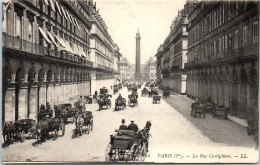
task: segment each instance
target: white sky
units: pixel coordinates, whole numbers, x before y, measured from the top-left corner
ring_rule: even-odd
[[[183,9],[186,0],[121,0],[94,0],[101,16],[104,20],[108,28],[108,31],[114,42],[118,45],[123,56],[127,58],[130,63],[135,64],[135,47],[136,43],[135,38],[138,27],[141,35],[141,64],[143,64],[148,60],[150,56],[154,56],[156,53],[158,48],[163,42],[169,33],[172,20],[177,16],[179,10]]]

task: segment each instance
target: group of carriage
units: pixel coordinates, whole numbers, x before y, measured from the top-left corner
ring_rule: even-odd
[[[115,131],[115,135],[110,135],[110,141],[107,147],[106,152],[106,156],[105,154],[106,161],[112,162],[117,161],[144,161],[147,156],[148,150],[148,145],[150,136],[151,136],[149,132],[150,130],[151,125],[151,121],[147,121],[145,128],[137,132],[135,132],[132,130],[121,130],[116,129]]]
[[[199,115],[199,117],[203,117],[205,120],[206,116],[206,113],[211,113],[213,118],[218,117],[216,116],[221,116],[227,119],[227,114],[228,116],[229,109],[222,106],[216,104],[212,101],[206,101],[200,100],[202,101],[197,101],[191,105],[191,117],[197,117],[195,116]]]
[[[3,136],[4,142],[5,144],[9,144],[13,142],[14,141],[19,140],[23,142],[26,138],[33,138],[42,141],[46,141],[44,140],[52,138],[56,140],[58,136],[63,136],[65,133],[65,124],[72,123],[76,122],[77,116],[86,112],[83,106],[79,102],[75,102],[74,107],[69,103],[57,105],[54,106],[54,110],[55,116],[53,115],[53,111],[49,109],[44,110],[40,110],[37,115],[37,121],[32,119],[21,119],[14,122],[7,122],[3,123]],[[93,122],[89,124],[91,124],[91,129],[93,126]]]

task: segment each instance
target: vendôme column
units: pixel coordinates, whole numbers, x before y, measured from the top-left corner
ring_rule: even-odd
[[[134,77],[135,81],[140,81],[141,79],[140,64],[140,41],[141,37],[140,36],[139,30],[138,28],[136,35],[136,63],[135,78]]]

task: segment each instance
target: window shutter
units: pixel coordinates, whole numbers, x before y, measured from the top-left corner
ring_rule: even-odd
[[[37,30],[36,24],[34,21],[32,24],[32,29],[33,27],[32,32],[32,42],[35,43],[36,43],[36,28]]]
[[[12,27],[13,31],[12,32],[13,36],[17,37],[16,36],[16,30],[17,26],[16,28],[17,24],[16,26],[17,18],[17,14],[15,13],[13,14],[13,18],[14,24],[13,22],[14,27]]]
[[[24,40],[26,40],[25,31],[25,19],[23,15],[22,17],[22,25],[21,23],[22,31],[21,38]]]
[[[35,34],[35,43],[38,44],[39,44],[39,25],[38,24],[34,22],[35,24],[35,30],[34,28]]]
[[[30,35],[29,28],[29,20],[26,18],[25,17],[24,30],[25,40],[29,41],[29,33]]]
[[[7,21],[7,34],[12,36],[12,28],[13,30],[12,25],[12,19],[13,21],[12,16],[12,12],[10,9],[7,13],[7,19],[6,17]]]

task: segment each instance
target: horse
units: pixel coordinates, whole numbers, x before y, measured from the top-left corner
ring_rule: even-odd
[[[14,123],[10,121],[11,122],[5,122],[3,125],[3,138],[5,143],[7,142],[9,143],[10,141],[11,143],[15,133],[15,127]]]
[[[83,131],[82,132],[83,128],[84,120],[81,115],[78,115],[76,119],[75,126],[76,126],[75,130],[75,134],[81,136]]]
[[[49,135],[49,125],[48,121],[44,120],[40,120],[38,123],[36,128],[37,132],[36,131],[37,135],[37,139],[43,141],[47,140],[46,139]]]

